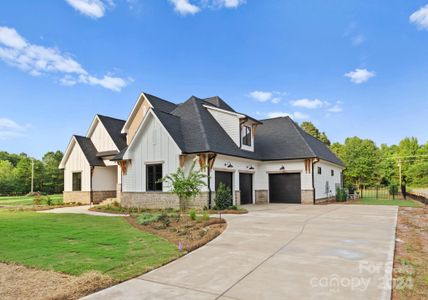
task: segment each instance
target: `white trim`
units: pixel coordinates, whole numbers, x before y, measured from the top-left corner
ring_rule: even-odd
[[[294,173],[292,174],[299,173],[299,174],[303,173],[303,170],[281,170],[277,171],[266,171],[267,174],[283,174]]]
[[[221,112],[232,115],[236,116],[240,118],[243,118],[247,116],[244,115],[239,113],[233,112],[226,110],[211,106],[204,104],[203,105],[204,107],[208,109],[210,109]]]
[[[166,162],[162,160],[163,161],[145,161],[144,164],[147,165],[163,164]]]
[[[83,152],[83,149],[81,148],[74,135],[73,135],[68,145],[65,153],[59,165],[58,169],[65,169],[65,165],[71,153],[71,151],[75,145],[78,145],[82,152]],[[83,156],[89,165],[89,162],[87,158],[86,157],[85,153],[83,153]]]
[[[142,91],[138,98],[125,123],[121,131],[122,134],[127,133],[129,128],[130,124],[135,117],[137,110],[142,104],[145,99],[149,104],[150,107],[153,108],[153,106],[145,95]]]
[[[149,114],[150,115],[154,116],[153,117],[160,125],[167,134],[177,148],[178,152],[182,153],[182,151],[180,148],[169,133],[153,111],[151,107],[144,116],[142,121],[134,135],[134,137],[128,147],[123,157],[124,160],[131,159],[128,155],[127,156],[129,150],[132,149],[132,148],[135,143],[136,138],[140,133],[144,125],[147,122]]]

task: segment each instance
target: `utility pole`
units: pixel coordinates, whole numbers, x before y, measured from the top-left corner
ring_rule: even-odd
[[[32,160],[31,168],[32,166],[31,181],[31,193],[35,192],[34,191],[34,157]]]

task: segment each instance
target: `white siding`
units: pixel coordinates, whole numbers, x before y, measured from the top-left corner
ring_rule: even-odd
[[[76,142],[73,141],[74,145],[73,145],[68,158],[65,163],[64,174],[64,191],[72,191],[72,172],[82,172],[82,191],[90,191],[90,167],[83,152]]]
[[[93,174],[92,183],[93,191],[114,191],[116,190],[117,180],[118,173],[117,172],[118,167],[116,166],[112,166],[108,167],[95,167]]]
[[[336,165],[329,163],[325,161],[320,161],[314,165],[314,175],[315,195],[316,199],[320,199],[330,197],[336,196],[336,184],[341,184],[341,175],[342,169]],[[322,173],[320,176],[318,173],[318,167],[321,167]],[[326,183],[328,182],[329,190],[327,194],[326,187]],[[331,170],[334,170],[334,176],[331,176]]]
[[[181,152],[167,132],[162,126],[159,121],[151,114],[146,117],[148,118],[146,122],[134,138],[133,145],[128,151],[128,155],[132,160],[127,169],[127,174],[122,176],[122,188],[124,192],[144,192],[146,189],[146,163],[163,163],[163,176],[176,171],[179,165],[179,155]],[[163,191],[170,191],[169,187],[164,183]]]
[[[96,121],[95,128],[89,137],[93,143],[98,152],[117,150],[117,148],[110,136],[101,122],[97,119]]]
[[[240,143],[240,129],[239,120],[238,116],[229,113],[223,112],[220,111],[207,108],[207,109],[216,120],[219,124],[233,140],[238,147]]]

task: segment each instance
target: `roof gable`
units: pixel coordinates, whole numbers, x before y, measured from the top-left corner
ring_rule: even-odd
[[[126,135],[121,133],[121,131],[126,121],[102,115],[97,115],[97,116],[110,136],[114,144],[115,144],[119,151],[126,147],[127,146],[126,139]]]
[[[106,166],[101,158],[97,157],[97,150],[89,138],[83,136],[73,135],[71,140],[61,161],[59,167],[60,169],[64,169],[67,161],[71,153],[74,146],[79,146],[83,153],[86,159],[90,166]]]

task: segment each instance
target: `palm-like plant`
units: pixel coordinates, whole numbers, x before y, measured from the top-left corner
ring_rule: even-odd
[[[186,211],[189,205],[189,200],[199,194],[201,187],[206,186],[205,180],[202,180],[208,176],[199,170],[195,171],[196,160],[194,160],[187,175],[187,177],[183,169],[184,168],[179,167],[176,172],[168,175],[163,178],[162,181],[171,183],[172,188],[172,192],[178,196],[180,209],[182,211]]]

